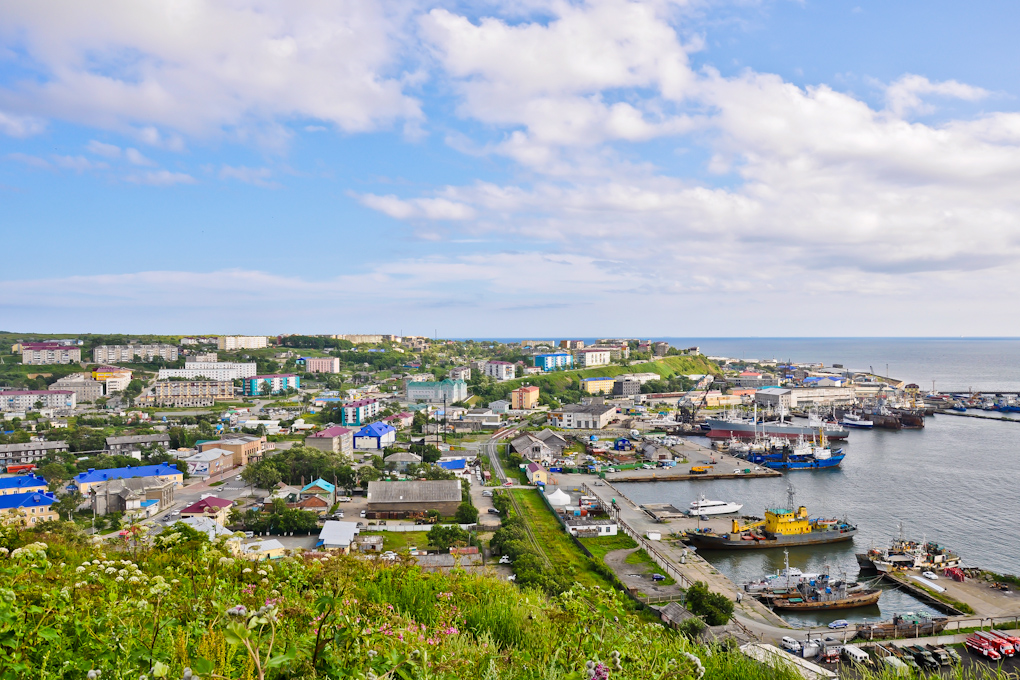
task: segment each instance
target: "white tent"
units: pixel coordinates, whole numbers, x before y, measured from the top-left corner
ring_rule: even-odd
[[[556,491],[548,495],[547,498],[550,504],[554,506],[565,506],[570,504],[571,502],[570,496],[560,489],[557,489]]]

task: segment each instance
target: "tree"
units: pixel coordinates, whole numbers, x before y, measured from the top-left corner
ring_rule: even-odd
[[[459,527],[454,525],[434,525],[427,535],[429,545],[443,551],[447,550],[451,547],[457,545],[466,545],[469,539],[468,533]]]
[[[428,420],[427,416],[423,410],[420,410],[414,413],[412,424],[412,428],[414,432],[423,433],[426,428]]]
[[[61,483],[71,478],[65,465],[54,461],[45,464],[40,467],[36,473],[46,479],[49,484],[54,487],[50,490],[58,489]]]
[[[479,513],[478,509],[468,502],[464,502],[459,505],[454,518],[457,523],[462,524],[472,524],[477,522]]]
[[[702,617],[709,626],[725,625],[733,615],[734,603],[722,594],[709,591],[706,583],[699,581],[691,585],[686,592],[686,606],[693,613]]]
[[[347,464],[336,469],[334,473],[337,485],[346,490],[348,494],[352,493],[357,481],[357,476],[354,470]]]
[[[269,490],[273,488],[282,481],[281,474],[272,466],[263,461],[246,467],[242,474],[242,479],[245,483],[255,487]]]
[[[369,482],[374,481],[378,481],[381,477],[381,472],[375,468],[370,466],[364,466],[358,469],[358,476],[361,487],[367,489]]]

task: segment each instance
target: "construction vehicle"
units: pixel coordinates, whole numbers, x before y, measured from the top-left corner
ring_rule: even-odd
[[[707,474],[712,470],[712,466],[698,465],[700,466],[693,466],[690,470],[690,474],[695,475],[703,475]]]
[[[745,525],[741,525],[737,519],[733,519],[732,522],[732,533],[739,533],[752,530],[765,525],[765,520],[755,521]]]

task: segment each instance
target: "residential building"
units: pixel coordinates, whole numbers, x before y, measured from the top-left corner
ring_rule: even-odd
[[[129,344],[127,345],[108,345],[93,347],[93,362],[98,364],[117,363],[147,363],[159,359],[169,362],[177,361],[179,357],[179,347],[168,344]]]
[[[184,524],[199,532],[206,534],[211,542],[215,542],[218,538],[233,535],[233,532],[209,518],[200,516],[196,516],[177,520]]]
[[[467,409],[460,417],[460,421],[471,423],[478,429],[494,429],[503,424],[499,414],[488,408]]]
[[[28,365],[43,365],[76,363],[81,361],[81,347],[70,346],[52,342],[42,343],[21,343],[22,363]]]
[[[615,380],[613,377],[591,377],[581,379],[581,390],[589,394],[605,394],[612,393]]]
[[[574,352],[574,357],[575,365],[579,368],[589,368],[611,364],[611,354],[609,350],[597,349],[582,349]]]
[[[42,492],[46,492],[48,488],[47,482],[43,477],[32,474],[23,474],[14,476],[0,477],[0,496],[4,495]]]
[[[317,546],[325,550],[337,550],[345,553],[349,551],[351,545],[360,532],[357,521],[339,521],[327,520],[320,532]]]
[[[157,378],[162,381],[169,378],[202,379],[214,381],[229,381],[254,377],[257,371],[257,363],[211,362],[186,361],[184,369],[160,369]]]
[[[326,373],[335,374],[340,372],[341,363],[339,358],[329,357],[305,357],[304,359],[306,372],[311,373]]]
[[[560,340],[559,347],[570,350],[583,349],[585,345],[584,341],[580,340]]]
[[[528,481],[532,484],[548,484],[548,473],[546,469],[537,463],[532,462],[526,465],[525,471]]]
[[[129,382],[134,372],[130,369],[115,366],[103,365],[92,370],[92,378],[97,381],[102,382],[112,379],[120,379],[126,377]]]
[[[51,493],[45,492],[31,492],[5,495],[0,497],[0,516],[11,517],[15,523],[29,526],[46,521],[54,521],[60,519],[52,507],[57,498]]]
[[[189,475],[206,478],[221,474],[233,468],[233,452],[219,448],[209,448],[186,457],[181,460],[187,464]]]
[[[652,351],[655,356],[665,356],[670,348],[669,343],[660,341],[652,344]]]
[[[74,392],[76,399],[76,403],[89,403],[94,402],[99,399],[104,395],[104,384],[96,380],[85,378],[83,373],[59,379],[48,387],[49,390],[66,391]]]
[[[169,380],[167,381],[158,381],[154,384],[150,395],[140,398],[142,402],[152,402],[158,406],[188,407],[199,406],[213,406],[217,400],[231,399],[234,395],[234,387],[231,381],[223,381]]]
[[[543,371],[552,371],[558,369],[570,369],[573,365],[573,355],[566,353],[550,353],[548,354],[541,354],[533,356],[535,366]]]
[[[567,531],[572,535],[578,537],[590,537],[613,536],[618,535],[618,525],[615,521],[607,519],[596,519],[588,517],[582,517],[578,518],[569,518],[565,520]]]
[[[589,405],[569,404],[549,413],[552,426],[568,429],[601,429],[607,426],[616,414],[616,407],[609,405],[593,404]]]
[[[489,409],[491,409],[494,413],[499,414],[505,414],[509,412],[511,406],[511,402],[506,400],[497,400],[488,404]]]
[[[357,432],[354,436],[354,448],[358,450],[380,450],[395,442],[396,436],[396,430],[392,427],[384,423],[377,422],[368,425]]]
[[[250,378],[246,378],[243,382],[244,392],[245,396],[255,396],[263,394],[267,392],[270,394],[278,394],[290,389],[300,389],[300,378],[295,374],[275,374],[273,375],[258,375]]]
[[[286,552],[286,548],[278,539],[267,539],[244,544],[240,544],[238,548],[238,554],[246,559],[256,562],[267,560],[279,559],[285,556]]]
[[[525,433],[517,437],[510,442],[511,448],[524,458],[534,462],[547,463],[560,456],[566,447],[566,439],[550,430],[546,429],[536,434]]]
[[[196,446],[201,451],[213,448],[218,448],[230,451],[233,455],[233,463],[235,467],[261,461],[268,447],[266,437],[254,435],[235,435],[225,439],[201,442]]]
[[[301,497],[315,496],[327,501],[327,508],[337,502],[337,487],[333,484],[321,478],[318,478],[303,487],[300,491]]]
[[[0,411],[9,412],[26,412],[37,409],[37,404],[41,404],[41,408],[55,409],[59,410],[75,408],[77,403],[76,392],[69,390],[54,390],[14,390],[0,391]]]
[[[191,337],[182,337],[178,343],[182,346],[211,345],[217,343],[217,337],[197,337],[199,338]]]
[[[612,392],[613,396],[632,396],[641,393],[641,383],[637,380],[632,379],[625,377],[621,377],[614,381]]]
[[[403,412],[386,417],[382,420],[399,430],[407,427],[411,427],[413,423],[413,414],[409,412]]]
[[[165,451],[170,449],[170,438],[168,434],[164,433],[158,433],[156,434],[119,436],[106,438],[106,449],[112,454],[124,454],[130,451],[138,451],[156,446],[162,447]]]
[[[788,413],[792,407],[797,404],[794,400],[792,391],[790,389],[774,387],[760,390],[755,393],[754,398],[756,403],[761,406],[771,407],[778,410],[781,409]]]
[[[625,344],[621,345],[613,344],[597,344],[590,347],[592,349],[599,349],[609,351],[612,360],[628,359],[630,354],[629,346]]]
[[[344,334],[335,336],[338,339],[346,340],[356,345],[361,344],[378,344],[384,342],[384,336],[380,334]]]
[[[180,512],[181,519],[192,517],[205,517],[211,519],[220,525],[226,525],[228,521],[230,508],[233,506],[233,502],[229,500],[211,496],[200,500],[184,508]]]
[[[160,477],[144,476],[139,477],[112,479],[104,481],[92,487],[87,494],[90,500],[90,505],[97,516],[115,512],[126,513],[138,519],[148,518],[173,505],[175,487],[180,482]]]
[[[232,351],[244,349],[260,349],[268,347],[267,337],[263,336],[221,336],[217,338],[217,349],[223,351]]]
[[[468,398],[468,391],[466,382],[462,380],[454,380],[447,379],[437,382],[419,382],[409,383],[407,387],[407,401],[414,401],[437,402],[454,403]]]
[[[332,426],[310,435],[304,441],[305,446],[323,451],[335,453],[350,454],[353,449],[353,430],[339,426]]]
[[[433,373],[419,373],[406,375],[402,378],[402,390],[406,393],[408,386],[413,383],[430,382],[436,381]]]
[[[365,536],[359,535],[354,538],[353,547],[360,553],[377,553],[382,551],[384,544],[384,537],[380,535]]]
[[[392,465],[395,470],[401,472],[406,472],[409,466],[415,466],[420,465],[422,461],[422,457],[409,451],[398,451],[386,456],[383,459],[387,466]]]
[[[456,380],[468,381],[471,379],[472,371],[471,366],[455,367],[449,371],[449,379]]]
[[[617,376],[617,380],[631,380],[636,381],[641,385],[654,380],[660,380],[663,378],[660,374],[652,372],[647,372],[643,373],[630,373]]]
[[[515,373],[516,367],[513,363],[502,361],[490,361],[485,364],[485,374],[496,379],[498,381],[503,381],[515,379]]]
[[[341,408],[341,424],[347,426],[362,426],[370,422],[375,419],[381,409],[381,403],[375,399],[362,399],[356,401],[344,403]]]
[[[218,363],[219,361],[217,352],[207,352],[205,353],[201,353],[195,354],[189,357],[189,361],[197,363]]]
[[[457,480],[434,480],[430,481],[375,481],[369,482],[366,494],[368,509],[375,511],[404,512],[420,513],[435,510],[448,517],[454,515],[462,501],[461,482]]]
[[[93,488],[97,488],[110,481],[116,480],[149,478],[174,483],[179,486],[183,485],[183,473],[177,469],[176,464],[161,463],[157,465],[137,466],[130,466],[119,468],[100,469],[90,468],[86,471],[74,476],[68,486],[74,488],[84,495],[88,495]]]
[[[0,444],[0,465],[5,469],[13,465],[21,465],[38,464],[47,454],[67,452],[69,448],[65,441],[32,441],[32,442],[9,444]]]
[[[535,375],[540,375],[543,371],[541,368],[533,366],[524,366],[521,370],[522,376]]]
[[[540,389],[538,386],[525,386],[511,391],[511,407],[515,410],[528,410],[533,409],[539,405]]]

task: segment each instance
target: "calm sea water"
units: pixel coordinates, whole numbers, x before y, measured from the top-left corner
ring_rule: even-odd
[[[853,543],[790,549],[791,564],[811,573],[825,569],[855,577],[859,571],[854,553],[887,544],[898,535],[901,523],[907,538],[934,540],[961,554],[965,565],[986,567],[1000,572],[1020,573],[1020,545],[1015,528],[1020,517],[1017,483],[1020,460],[1020,423],[997,422],[947,415],[928,417],[925,429],[917,431],[853,431],[844,446],[846,457],[840,470],[788,472],[783,478],[622,484],[619,489],[636,502],[671,502],[682,508],[703,492],[710,498],[744,503],[746,514],[762,515],[766,506],[785,505],[787,483],[794,483],[797,503],[806,505],[812,516],[845,516],[860,527]],[[1020,390],[1020,340],[894,340],[674,339],[674,344],[698,344],[706,354],[842,363],[853,368],[890,364],[890,375],[924,384],[933,379],[949,388]],[[705,552],[704,556],[739,585],[783,568],[783,551]],[[889,590],[876,607],[788,617],[791,621],[807,624],[824,623],[841,617],[850,620],[889,618],[893,613],[926,609],[921,603],[903,592]]]

